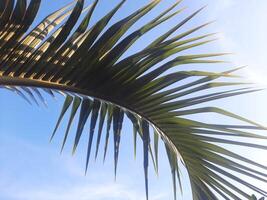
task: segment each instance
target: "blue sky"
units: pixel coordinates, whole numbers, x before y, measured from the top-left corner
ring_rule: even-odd
[[[62,105],[62,97],[58,96],[57,101],[47,96],[48,108],[32,106],[28,105],[25,101],[10,92],[3,90],[0,94],[0,106],[1,110],[0,119],[0,199],[7,200],[71,200],[75,199],[84,200],[128,200],[145,199],[144,185],[142,165],[142,147],[140,143],[136,162],[133,157],[133,149],[131,128],[127,122],[124,128],[117,182],[114,183],[112,150],[105,164],[101,163],[103,158],[91,163],[88,175],[84,177],[85,149],[85,137],[75,156],[71,156],[70,141],[64,152],[60,156],[60,146],[64,129],[64,123],[53,143],[48,142]],[[229,66],[236,66],[249,65],[247,69],[242,72],[251,79],[266,85],[263,74],[267,72],[267,62],[264,50],[266,42],[267,28],[264,20],[267,16],[267,2],[263,0],[254,1],[246,0],[184,0],[180,7],[188,7],[180,17],[188,15],[201,6],[208,5],[203,12],[183,29],[209,21],[216,20],[216,22],[206,29],[204,33],[218,32],[219,40],[200,49],[207,52],[214,51],[234,52],[235,54],[227,58],[232,64],[215,66],[215,70],[223,70]],[[266,91],[213,103],[220,106],[261,123],[267,126],[267,120],[264,100],[267,96]],[[150,200],[161,200],[172,199],[172,186],[170,173],[163,147],[160,157],[160,174],[158,178],[154,173],[152,167],[150,171]],[[38,21],[52,11],[66,4],[70,0],[61,0],[53,1],[43,0],[42,7],[37,20]],[[134,51],[142,47],[145,41],[152,38],[166,28],[171,26],[180,19],[179,17],[149,34],[129,51]],[[144,4],[147,0],[129,1],[114,20],[118,19]],[[250,151],[245,151],[238,149],[259,162],[267,164],[266,152]],[[94,18],[94,22],[106,11],[112,8],[118,0],[110,0],[108,4],[102,0],[101,9],[98,9]],[[148,16],[144,20],[156,15],[158,10],[168,6],[174,0],[165,0]],[[183,199],[191,199],[190,189],[185,189]],[[211,116],[207,116],[207,120],[215,119]],[[209,66],[208,69],[213,70],[214,66]],[[187,178],[184,173],[185,183]],[[137,25],[142,24],[142,20]]]

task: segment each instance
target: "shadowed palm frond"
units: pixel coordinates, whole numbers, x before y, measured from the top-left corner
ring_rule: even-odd
[[[252,195],[251,198],[251,200],[257,200],[257,197],[254,195]],[[264,200],[264,197],[262,197],[258,200]]]
[[[130,29],[134,27],[135,23],[157,6],[162,0],[154,0],[133,13],[109,26],[111,20],[127,0],[122,1],[92,26],[90,22],[96,8],[101,1],[97,0],[88,7],[84,6],[85,0],[78,0],[49,15],[34,28],[29,29],[37,14],[41,0],[32,0],[28,2],[24,0],[0,1],[0,86],[18,94],[28,102],[47,104],[43,96],[43,91],[55,98],[55,92],[59,92],[66,96],[63,107],[51,139],[53,138],[65,114],[70,110],[70,115],[61,150],[63,150],[75,117],[78,116],[78,124],[73,147],[73,153],[75,153],[83,133],[86,122],[90,121],[90,126],[86,159],[86,172],[91,156],[93,143],[96,139],[96,147],[95,158],[97,158],[101,140],[105,141],[104,151],[105,157],[108,147],[111,129],[113,129],[115,174],[117,173],[122,127],[126,117],[133,123],[133,135],[135,143],[135,152],[137,136],[143,140],[143,152],[146,195],[148,200],[148,169],[150,157],[158,173],[158,143],[161,138],[165,144],[173,179],[174,195],[176,200],[176,184],[182,189],[182,182],[180,176],[180,167],[184,165],[189,175],[194,200],[219,199],[248,199],[255,198],[234,184],[238,183],[266,197],[267,191],[261,188],[260,181],[267,182],[267,167],[246,158],[222,146],[226,144],[266,150],[267,146],[252,143],[241,142],[239,138],[267,139],[267,137],[250,132],[254,130],[266,130],[263,126],[225,110],[216,107],[204,106],[211,101],[253,92],[261,90],[248,86],[241,86],[248,83],[235,81],[239,77],[232,74],[240,68],[219,73],[205,71],[179,70],[179,66],[193,64],[214,64],[222,62],[213,58],[225,55],[220,53],[184,55],[187,50],[204,45],[212,41],[213,34],[193,36],[194,33],[208,25],[207,23],[183,32],[181,28],[199,13],[201,9],[181,20],[171,29],[134,54],[125,56],[132,45],[145,34],[163,23],[179,15],[183,9],[173,11],[179,5],[178,1],[149,22],[129,33]],[[189,119],[191,114],[213,113],[239,120],[241,125],[233,125],[211,124]],[[259,181],[257,187],[239,176],[246,176]],[[150,144],[153,136],[154,145]],[[224,89],[227,85],[232,89]],[[221,77],[225,81],[219,81]],[[105,124],[106,130],[102,130]]]

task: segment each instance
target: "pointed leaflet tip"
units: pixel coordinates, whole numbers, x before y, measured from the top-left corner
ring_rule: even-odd
[[[99,123],[98,133],[97,142],[95,156],[95,160],[97,159],[99,148],[100,143],[103,129],[103,127],[107,113],[107,104],[103,102],[101,104],[100,118]]]
[[[56,100],[56,98],[52,90],[50,89],[42,88],[42,90],[48,94],[54,99]]]
[[[33,87],[32,89],[37,95],[38,97],[47,109],[48,106],[47,103],[43,96],[39,90],[37,88]]]
[[[168,37],[173,33],[180,28],[194,17],[205,8],[204,7],[200,8],[200,9],[196,11],[192,14],[183,20],[178,24],[170,30],[163,35],[157,39],[150,45],[148,46],[150,47],[155,45],[153,44],[158,44],[165,40]]]
[[[61,149],[61,153],[62,153],[67,139],[70,128],[74,118],[79,107],[81,103],[81,99],[79,97],[75,97],[74,100],[72,107],[71,113],[67,127],[64,138],[63,143]]]
[[[73,100],[73,97],[69,95],[68,94],[66,98],[65,99],[65,100],[61,113],[59,117],[56,125],[52,135],[50,139],[50,143],[51,142],[61,122],[63,117],[71,104]]]
[[[124,111],[118,107],[115,107],[113,114],[113,125],[114,143],[114,165],[115,177],[116,179],[117,171],[118,159],[119,153],[120,141],[121,137],[121,133],[122,125],[124,117]]]
[[[245,68],[247,68],[247,66],[242,66],[240,67],[234,68],[234,69],[223,72],[223,73],[228,74],[232,74],[230,73],[235,72],[241,70]]]
[[[77,30],[76,32],[84,32],[87,28],[91,19],[91,17],[93,14],[97,5],[99,0],[96,0],[90,7],[90,8],[87,14],[84,18]]]
[[[131,121],[133,125],[133,136],[134,152],[134,158],[136,159],[137,143],[137,136],[138,132],[140,132],[140,128],[138,123],[138,119],[137,116],[136,116],[133,114],[127,111],[126,112],[127,117],[131,120]],[[138,133],[140,134],[142,133]]]
[[[167,14],[177,6],[181,1],[178,1],[176,2],[171,6],[168,8],[158,16],[154,19],[152,21],[153,23],[159,20]],[[180,12],[182,11],[180,10],[178,11],[176,11],[173,15],[172,13],[173,16],[179,13]]]
[[[26,92],[33,101],[33,103],[34,101],[36,105],[39,106],[39,104],[35,97],[29,88],[25,87],[21,87],[23,91],[24,90]]]
[[[80,115],[78,123],[77,131],[76,132],[75,141],[73,147],[72,154],[74,155],[75,153],[79,142],[86,122],[92,109],[92,101],[88,98],[83,98],[82,104],[81,106]]]
[[[20,91],[18,87],[14,87],[15,93],[17,94],[25,100],[27,100],[25,101],[31,105],[33,104],[31,102],[22,91]]]
[[[108,105],[108,111],[107,122],[106,137],[105,142],[104,153],[103,162],[105,162],[105,158],[106,158],[107,151],[109,140],[110,130],[113,117],[113,106],[109,104]]]
[[[158,175],[158,171],[157,166],[154,155],[152,149],[150,142],[149,144],[149,154],[151,157],[154,169],[156,173],[156,175]]]
[[[157,168],[157,176],[158,174],[158,167],[159,169],[158,164],[158,152],[159,138],[159,134],[155,128],[154,129],[154,149],[155,157],[155,161]]]
[[[183,162],[183,160],[180,160],[175,154],[174,157],[176,161],[175,170],[176,172],[179,185],[179,188],[182,196],[183,194],[182,180],[181,177],[182,175],[180,171],[179,165],[179,161]]]
[[[177,159],[175,153],[173,152],[172,151],[167,144],[165,144],[165,148],[166,148],[167,155],[169,162],[171,170],[172,176],[173,185],[174,197],[175,200],[177,199],[177,195],[176,180],[176,175],[177,163]]]
[[[149,148],[150,140],[149,125],[147,121],[142,121],[141,123],[143,135],[143,143],[144,159],[144,169],[145,183],[146,195],[146,199],[148,200],[148,174],[149,158]]]
[[[95,129],[96,124],[98,117],[100,106],[100,101],[99,101],[95,99],[93,103],[92,112],[90,128],[89,138],[88,145],[87,153],[86,166],[85,175],[87,172],[88,166],[90,158],[91,151],[92,145]]]
[[[133,125],[133,133],[134,147],[134,159],[136,159],[137,145],[137,130],[136,126]]]

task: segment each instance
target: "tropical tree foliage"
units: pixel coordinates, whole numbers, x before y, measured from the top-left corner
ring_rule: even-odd
[[[245,82],[235,81],[238,77],[232,74],[238,69],[220,72],[179,70],[179,66],[194,64],[214,64],[221,61],[211,59],[225,54],[218,53],[183,55],[186,50],[201,46],[212,41],[213,34],[194,36],[194,33],[208,25],[210,23],[203,24],[181,32],[181,27],[191,21],[202,9],[198,10],[184,19],[180,19],[179,15],[183,9],[177,9],[180,1],[175,3],[144,25],[129,33],[134,24],[159,4],[162,0],[154,0],[122,19],[110,25],[110,21],[116,13],[120,11],[127,0],[123,0],[94,24],[90,23],[97,6],[108,2],[95,0],[90,6],[85,6],[88,2],[78,0],[49,15],[34,28],[30,28],[36,16],[40,6],[41,0],[2,0],[0,6],[0,85],[4,88],[15,92],[29,102],[45,103],[44,92],[53,96],[57,90],[66,97],[58,122],[52,136],[54,136],[66,112],[70,109],[70,115],[62,146],[62,151],[68,138],[70,128],[76,115],[79,119],[73,147],[74,154],[79,143],[86,122],[90,121],[86,166],[87,170],[94,138],[96,139],[96,149],[95,156],[97,158],[101,140],[105,141],[105,156],[109,142],[110,129],[113,129],[115,174],[117,170],[123,122],[126,117],[132,122],[135,145],[138,137],[143,140],[143,152],[146,195],[148,199],[148,168],[150,159],[158,171],[158,143],[161,138],[164,143],[171,168],[175,198],[177,182],[182,187],[182,181],[180,177],[180,169],[183,165],[188,172],[194,200],[219,199],[255,199],[256,197],[239,188],[236,183],[240,184],[256,193],[266,196],[267,190],[261,187],[260,181],[267,182],[267,167],[253,161],[223,147],[224,144],[242,146],[250,148],[266,149],[267,147],[249,142],[241,142],[239,138],[256,139],[266,139],[265,135],[255,134],[253,130],[265,130],[263,126],[221,108],[204,106],[211,101],[258,91],[250,86],[243,86]],[[128,49],[147,32],[175,17],[179,20],[172,28],[156,38],[148,45],[134,54],[128,55]],[[214,113],[239,120],[240,124],[232,125],[206,123],[189,119],[188,114]],[[239,177],[242,175],[256,180],[260,183],[256,186]],[[224,89],[229,85],[231,89]],[[107,130],[103,131],[104,124]]]

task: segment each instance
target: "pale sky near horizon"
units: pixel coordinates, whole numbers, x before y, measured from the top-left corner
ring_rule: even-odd
[[[70,141],[62,155],[59,154],[61,141],[65,126],[63,125],[54,141],[50,145],[48,141],[61,108],[62,97],[55,101],[48,97],[48,108],[31,106],[14,94],[3,90],[0,94],[0,106],[1,110],[0,121],[0,200],[71,200],[75,199],[84,200],[145,200],[145,195],[142,162],[142,147],[139,143],[137,160],[133,160],[133,151],[131,127],[127,122],[123,130],[124,134],[121,149],[118,178],[116,184],[114,180],[112,154],[111,150],[106,163],[102,165],[102,158],[95,162],[91,161],[90,169],[86,178],[84,174],[85,152],[85,137],[76,155],[72,158],[70,148]],[[235,54],[226,58],[232,62],[231,66],[239,66],[248,65],[247,69],[242,72],[252,80],[267,85],[264,75],[267,71],[267,58],[264,45],[267,44],[267,27],[266,23],[267,15],[267,0],[252,0],[184,0],[180,7],[186,6],[187,8],[181,16],[188,15],[201,6],[208,5],[203,12],[185,27],[192,27],[215,19],[216,22],[203,31],[204,33],[218,32],[219,40],[208,46],[207,51],[211,50],[227,52],[232,52]],[[264,101],[267,97],[267,91],[215,102],[214,104],[253,120],[267,126],[267,114]],[[150,200],[161,200],[172,199],[172,185],[170,172],[164,152],[160,156],[160,174],[157,178],[150,165]],[[44,0],[37,21],[56,9],[71,1],[63,0],[52,1]],[[123,7],[122,14],[129,13],[149,0],[141,0],[139,5],[130,0],[127,6]],[[249,155],[259,162],[267,164],[266,152],[255,152]],[[101,12],[108,10],[115,5],[108,5],[101,2],[101,9],[96,14],[94,21],[100,16]],[[187,200],[191,198],[190,189],[185,189],[182,199]],[[175,0],[162,0],[160,7],[165,7]],[[163,27],[171,27],[176,21],[172,19],[172,23],[168,23]],[[220,71],[224,71],[224,67],[218,67]],[[109,0],[114,3],[119,0]],[[155,32],[151,36],[160,34]],[[100,156],[104,152],[101,148]],[[181,20],[180,16],[175,20]]]

